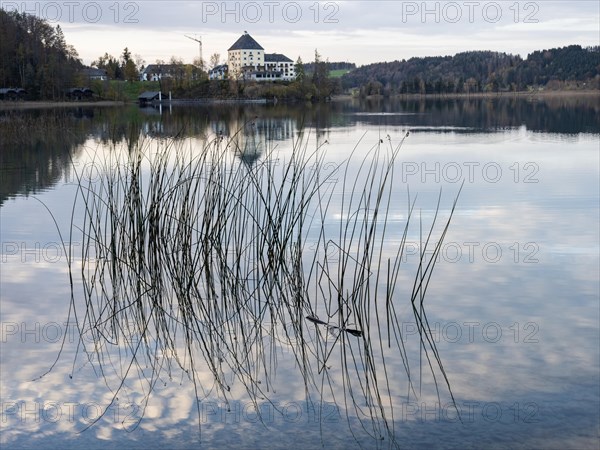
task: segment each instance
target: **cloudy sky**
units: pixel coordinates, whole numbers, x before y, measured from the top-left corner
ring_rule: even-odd
[[[125,46],[148,63],[154,63],[157,59],[168,60],[173,54],[190,63],[199,53],[199,46],[184,35],[201,37],[204,59],[208,60],[211,54],[219,53],[224,61],[229,46],[246,30],[269,52],[283,53],[295,60],[299,55],[305,62],[313,60],[315,47],[329,61],[352,61],[358,65],[421,56],[450,55],[467,50],[496,50],[525,56],[534,50],[574,44],[586,45],[600,45],[600,1],[488,1],[484,0],[470,1],[298,1],[276,0],[231,2],[219,1],[104,1],[66,0],[30,2],[0,0],[2,7],[7,10],[28,11],[62,26],[68,42],[75,46],[86,65],[106,52],[118,56]]]

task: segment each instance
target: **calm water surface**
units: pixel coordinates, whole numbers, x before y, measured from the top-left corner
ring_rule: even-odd
[[[600,105],[597,98],[540,100],[352,101],[304,107],[116,108],[76,108],[17,112],[0,110],[1,324],[1,444],[7,448],[129,447],[134,448],[319,448],[386,447],[431,448],[598,448],[600,399],[599,232]],[[84,349],[70,306],[81,301],[81,250],[88,245],[79,232],[69,238],[72,216],[76,226],[81,218],[81,200],[76,203],[78,176],[97,183],[106,155],[126,154],[126,144],[143,142],[150,155],[176,148],[190,157],[201,155],[206,142],[223,139],[230,159],[251,169],[266,163],[284,169],[299,148],[320,158],[330,200],[322,228],[336,235],[340,220],[362,212],[345,208],[350,181],[361,178],[361,166],[378,147],[384,154],[403,141],[395,164],[383,257],[393,254],[403,236],[410,202],[415,204],[393,302],[411,368],[411,388],[402,358],[371,314],[369,333],[332,344],[333,355],[323,371],[316,355],[308,355],[309,371],[299,361],[285,321],[271,318],[271,331],[250,347],[252,373],[238,374],[222,349],[212,349],[215,360],[230,362],[220,370],[229,387],[225,396],[217,386],[212,371],[197,367],[196,386],[184,371],[165,367],[155,373],[145,373],[160,356],[148,351],[132,369],[127,348],[117,348],[99,364],[90,339]],[[435,361],[433,374],[420,348],[410,298],[424,236],[434,218],[439,197],[439,221],[447,220],[456,196],[457,205],[424,300],[430,332],[450,385],[451,394]],[[69,242],[75,254],[73,299],[63,241]],[[307,347],[322,338],[317,324],[305,320]],[[360,351],[366,337],[378,351],[372,362]],[[362,355],[350,358],[354,379],[349,380],[341,362],[344,354]],[[325,260],[336,265],[339,250],[328,246]],[[377,379],[359,376],[372,363]],[[437,224],[431,240],[438,243],[444,225]],[[315,296],[312,300],[321,319],[327,315]],[[371,403],[373,388],[384,398],[379,404]],[[318,248],[309,232],[306,252]],[[371,312],[384,308],[374,302]]]

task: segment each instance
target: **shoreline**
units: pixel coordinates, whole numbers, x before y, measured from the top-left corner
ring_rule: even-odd
[[[65,101],[0,101],[0,110],[8,110],[12,109],[16,110],[29,109],[54,108],[83,107],[96,106],[100,107],[117,106],[123,106],[132,103],[121,101],[110,101],[106,100],[104,101],[83,101],[79,102]]]
[[[260,99],[230,99],[208,98],[201,98],[199,99],[175,99],[149,102],[148,104],[152,106],[157,106],[161,105],[165,107],[170,106],[203,105],[240,104],[268,104],[269,100],[264,98]]]
[[[404,100],[435,99],[486,99],[515,97],[522,98],[550,98],[573,97],[593,97],[600,96],[600,89],[590,89],[586,90],[571,90],[549,91],[526,91],[504,92],[489,92],[467,93],[451,93],[409,94],[398,94],[387,97],[380,95],[373,95],[362,98],[366,99],[400,99]],[[332,97],[332,100],[360,99],[360,97],[347,94]]]
[[[600,90],[563,90],[561,91],[533,91],[469,93],[423,94],[399,94],[388,97],[381,95],[368,96],[363,98],[369,100],[385,99],[418,100],[438,99],[443,100],[466,99],[521,98],[542,98],[600,97]],[[134,105],[138,102],[124,101],[114,101],[104,100],[102,101],[83,101],[79,102],[65,101],[0,101],[0,110],[17,110],[51,108],[103,107]],[[245,101],[213,98],[214,99],[173,99],[169,102],[163,102],[163,106],[176,105],[208,104],[215,103],[228,104],[226,103],[253,104],[268,103],[266,99],[249,99]],[[348,94],[342,94],[331,97],[331,101],[344,101],[362,98]]]

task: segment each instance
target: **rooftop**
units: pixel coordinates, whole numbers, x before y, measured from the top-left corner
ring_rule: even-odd
[[[282,54],[276,53],[272,53],[268,54],[264,54],[264,61],[267,62],[293,62],[291,59],[286,56]]]
[[[245,49],[246,50],[264,50],[264,48],[246,32],[228,49],[228,51]]]
[[[86,76],[106,76],[107,74],[106,70],[93,67],[85,67],[81,69],[81,73]]]
[[[157,91],[146,91],[141,94],[138,97],[139,100],[152,100],[159,97],[159,92]]]
[[[178,66],[179,65],[169,64],[149,64],[149,65],[145,67],[142,73],[167,73],[175,70]]]

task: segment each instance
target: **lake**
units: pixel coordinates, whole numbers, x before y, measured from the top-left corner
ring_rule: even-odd
[[[560,96],[536,98],[388,100],[346,100],[314,105],[246,105],[82,107],[30,110],[0,110],[1,330],[1,444],[10,448],[191,448],[598,448],[600,412],[600,235],[600,104],[597,97]]]

